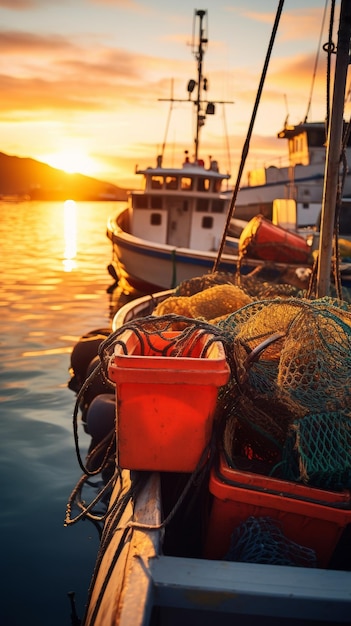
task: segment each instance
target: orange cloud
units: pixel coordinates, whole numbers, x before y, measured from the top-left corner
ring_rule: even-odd
[[[40,0],[0,0],[0,7],[2,7],[6,9],[19,10],[25,10],[33,8],[38,5],[40,4]]]

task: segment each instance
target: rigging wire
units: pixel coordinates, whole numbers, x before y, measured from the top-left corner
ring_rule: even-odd
[[[330,118],[330,112],[331,104],[330,106],[331,95],[330,97],[331,89],[331,56],[335,51],[335,46],[332,40],[332,36],[334,23],[335,5],[335,0],[332,0],[331,5],[331,11],[329,23],[329,29],[328,42],[323,46],[323,50],[327,51],[327,73],[326,96],[326,138],[328,134]]]
[[[174,79],[172,79],[171,84],[171,90],[170,105],[167,120],[164,139],[161,152],[162,160],[163,161],[166,145],[169,128],[171,116],[173,110],[174,96]]]
[[[238,193],[242,175],[244,168],[249,148],[250,141],[257,112],[263,88],[264,83],[272,50],[280,19],[284,3],[284,0],[280,0],[277,11],[268,48],[264,65],[256,98],[247,136],[244,144],[235,187],[233,193],[221,242],[216,260],[213,267],[212,272],[216,272],[218,269],[225,243],[227,234],[230,224],[231,219],[233,214]]]
[[[230,145],[229,141],[227,125],[225,109],[225,105],[226,104],[222,103],[223,117],[224,130],[224,134],[226,142],[227,155],[228,167],[228,172],[231,172],[231,158]]]
[[[304,120],[305,124],[307,122],[310,111],[313,93],[316,76],[318,65],[320,53],[321,46],[321,42],[323,34],[326,16],[327,6],[329,0],[326,0],[325,3],[320,34],[317,48],[317,52],[315,60],[314,68],[310,92],[307,108],[306,114]]]

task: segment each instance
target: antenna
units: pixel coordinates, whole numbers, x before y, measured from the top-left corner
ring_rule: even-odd
[[[284,127],[286,127],[288,122],[289,115],[289,111],[288,104],[287,96],[288,95],[284,94],[284,98],[286,111],[286,117],[284,123]]]

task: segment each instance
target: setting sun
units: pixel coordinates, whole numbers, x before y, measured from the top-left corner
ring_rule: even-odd
[[[70,174],[79,173],[91,176],[97,175],[99,168],[98,163],[84,151],[75,149],[66,149],[66,150],[49,155],[44,155],[39,159],[51,166],[62,170]]]

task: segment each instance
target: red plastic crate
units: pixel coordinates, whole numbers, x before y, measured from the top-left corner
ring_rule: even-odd
[[[250,517],[269,517],[278,521],[285,536],[299,545],[314,549],[319,567],[327,567],[344,527],[351,522],[351,504],[350,493],[347,489],[340,492],[324,490],[248,472],[230,468],[222,455],[218,470],[213,466],[210,477],[209,488],[213,498],[206,538],[205,557],[212,559],[222,559],[229,550],[232,531]]]
[[[117,344],[109,366],[109,378],[116,382],[116,395],[117,417],[116,421],[118,461],[120,467],[135,470],[190,472],[195,469],[207,444],[210,440],[219,387],[228,381],[230,373],[222,343],[216,340],[206,350],[206,345],[213,336],[196,330],[181,354],[174,356],[167,346],[182,333],[170,332],[152,336],[152,342],[140,340],[140,335],[128,330],[118,338],[126,345],[127,351],[126,355],[121,345]]]

